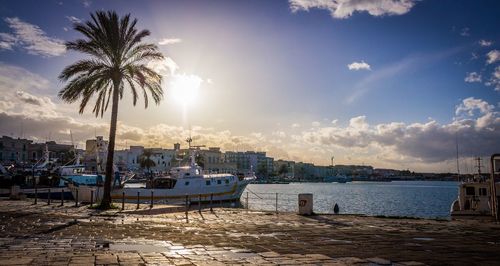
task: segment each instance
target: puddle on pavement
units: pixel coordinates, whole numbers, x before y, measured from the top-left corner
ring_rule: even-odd
[[[332,239],[328,239],[328,241],[333,242],[340,243],[351,244],[352,242],[353,241],[346,240]]]
[[[432,241],[435,239],[433,238],[419,237],[421,238],[413,238],[414,240],[423,241]]]
[[[258,239],[262,237],[274,237],[274,238],[281,235],[287,235],[283,233],[272,233],[264,234],[266,233],[259,234],[241,233],[227,233],[228,236],[237,238],[244,237],[253,237]]]

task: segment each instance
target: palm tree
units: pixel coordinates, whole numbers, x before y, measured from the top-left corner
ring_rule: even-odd
[[[93,112],[97,116],[102,117],[112,98],[111,117],[104,189],[104,193],[100,208],[106,209],[111,207],[111,183],[119,101],[123,96],[125,87],[129,88],[132,94],[134,107],[142,90],[146,109],[148,105],[148,91],[155,102],[158,105],[163,96],[161,85],[161,76],[153,70],[147,66],[148,61],[164,59],[163,55],[159,52],[157,46],[153,44],[141,43],[142,39],[151,33],[147,30],[136,30],[137,19],[130,20],[130,13],[120,18],[114,11],[98,11],[91,15],[91,20],[84,23],[74,23],[74,29],[83,34],[85,38],[65,43],[67,49],[81,52],[91,57],[80,60],[64,69],[58,78],[62,81],[67,83],[59,93],[59,97],[70,104],[81,99],[79,111],[81,114],[93,96],[97,96]]]
[[[139,161],[140,167],[144,169],[144,168],[147,169],[148,173],[151,174],[150,168],[156,166],[156,164],[151,158],[151,157],[153,154],[152,150],[148,149],[145,149],[139,159]]]

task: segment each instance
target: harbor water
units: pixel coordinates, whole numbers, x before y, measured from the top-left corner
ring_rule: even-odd
[[[458,182],[440,181],[394,181],[392,182],[351,182],[342,184],[338,183],[301,183],[279,184],[250,184],[242,195],[241,200],[245,205],[248,197],[248,204],[250,209],[275,211],[277,206],[279,211],[296,212],[298,208],[297,203],[298,193],[312,193],[314,197],[314,213],[333,213],[333,209],[336,203],[340,208],[340,213],[347,214],[363,214],[373,216],[399,216],[429,218],[449,218],[450,205],[458,196]]]

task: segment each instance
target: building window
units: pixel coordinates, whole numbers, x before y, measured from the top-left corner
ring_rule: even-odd
[[[475,188],[473,187],[466,187],[466,195],[470,196],[474,196],[475,194]]]
[[[221,184],[223,182],[221,180],[217,180],[217,184]]]
[[[190,182],[188,181],[186,181],[185,184],[185,186],[188,186]]]
[[[487,189],[485,188],[480,188],[479,191],[479,195],[482,196],[486,196],[487,194]]]
[[[211,184],[210,180],[207,180],[206,183],[206,185],[210,185]]]

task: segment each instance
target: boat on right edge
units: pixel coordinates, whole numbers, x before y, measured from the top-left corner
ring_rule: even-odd
[[[498,213],[500,198],[500,182],[497,182],[495,176],[497,180],[500,173],[500,154],[494,154],[491,156],[490,165],[491,171],[490,178],[483,178],[480,174],[471,179],[462,181],[459,186],[458,198],[452,203],[450,211],[451,217],[453,219],[494,219],[498,220],[500,218]]]

